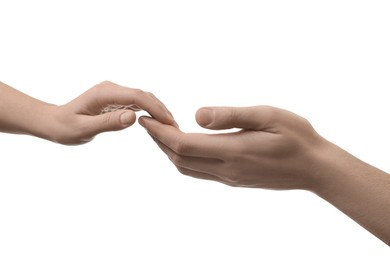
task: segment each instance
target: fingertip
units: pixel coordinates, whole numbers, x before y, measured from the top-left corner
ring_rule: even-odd
[[[123,126],[126,127],[130,126],[134,124],[136,120],[136,116],[134,112],[132,111],[125,111],[127,112],[123,112],[120,116],[120,121]]]
[[[209,126],[214,122],[215,114],[214,110],[212,108],[204,107],[205,108],[200,108],[196,113],[195,117],[198,124],[203,127],[207,127]]]
[[[178,123],[174,120],[172,120],[168,122],[162,122],[150,116],[142,116],[138,118],[138,123],[145,128],[147,127],[149,123],[152,123],[152,119],[155,123],[159,123],[165,125],[170,125],[178,129],[179,129],[179,127]]]
[[[147,116],[142,116],[138,118],[138,122],[141,126],[145,127],[147,122],[147,121],[151,119],[151,117]]]

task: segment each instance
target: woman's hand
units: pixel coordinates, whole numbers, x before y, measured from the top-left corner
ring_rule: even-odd
[[[121,130],[130,126],[134,123],[136,119],[135,110],[141,109],[146,111],[154,118],[164,124],[176,126],[174,119],[163,103],[156,98],[153,94],[136,89],[120,86],[111,82],[105,81],[93,87],[69,103],[60,106],[49,104],[31,97],[0,82],[0,131],[5,132],[19,134],[27,134],[32,135],[62,144],[71,145],[83,144],[89,142],[97,135],[103,132]],[[114,108],[126,108],[117,110]]]
[[[74,100],[62,106],[55,107],[53,113],[53,119],[56,123],[55,130],[52,131],[51,139],[56,142],[64,144],[80,144],[88,142],[94,138],[97,134],[104,132],[121,130],[130,126],[135,122],[136,118],[135,111],[140,110],[145,110],[154,118],[164,124],[175,126],[176,124],[171,114],[161,101],[160,101],[151,93],[136,89],[120,86],[110,82],[103,82],[90,89]]]

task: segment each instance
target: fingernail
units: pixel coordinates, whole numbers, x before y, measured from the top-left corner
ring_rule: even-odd
[[[197,120],[198,118],[198,123],[204,126],[207,126],[213,123],[215,115],[214,112],[214,110],[207,108],[203,108],[198,111]]]
[[[145,122],[149,119],[147,117],[143,116],[139,118],[138,121],[141,126],[145,127]]]
[[[125,112],[120,115],[120,122],[124,125],[128,125],[132,124],[134,120],[133,113],[129,112]]]

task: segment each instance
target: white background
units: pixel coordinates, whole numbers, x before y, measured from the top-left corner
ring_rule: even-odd
[[[205,131],[195,124],[194,114],[199,107],[207,105],[246,106],[264,104],[286,108],[309,119],[319,133],[361,159],[388,172],[390,168],[388,148],[390,144],[389,104],[388,89],[390,85],[390,4],[386,1],[152,1],[6,1],[0,0],[0,80],[32,96],[51,103],[64,104],[99,82],[106,80],[152,92],[168,106],[185,132]],[[0,134],[0,259],[292,259],[389,259],[390,253],[386,245],[325,201],[306,191],[275,191],[235,188],[182,176],[137,123],[125,131],[100,135],[92,142],[84,146],[66,147],[33,137]]]

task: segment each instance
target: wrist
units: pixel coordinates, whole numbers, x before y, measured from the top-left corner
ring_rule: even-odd
[[[307,173],[307,190],[319,195],[330,189],[331,186],[338,181],[340,168],[343,167],[342,163],[347,153],[336,145],[321,137],[320,136],[320,140],[312,150],[310,153],[310,158],[306,166],[306,170],[310,172]]]
[[[59,129],[57,117],[56,112],[59,108],[59,106],[47,103],[42,103],[37,106],[36,107],[33,112],[33,119],[29,123],[27,130],[28,134],[44,139],[51,141],[55,141],[55,134],[57,130],[55,129]]]
[[[334,144],[324,139],[321,145],[315,154],[315,161],[316,167],[313,173],[313,184],[311,187],[311,191],[328,200],[329,197],[335,196],[337,190],[341,190],[345,187],[355,178],[356,173],[356,169],[360,168],[361,169],[365,164],[357,158]]]
[[[318,154],[318,161],[319,169],[316,173],[316,181],[311,190],[320,197],[328,202],[353,219],[362,226],[386,243],[390,245],[390,226],[386,220],[390,218],[390,210],[387,205],[390,198],[390,189],[389,174],[364,162],[335,145],[328,142],[322,153]]]

